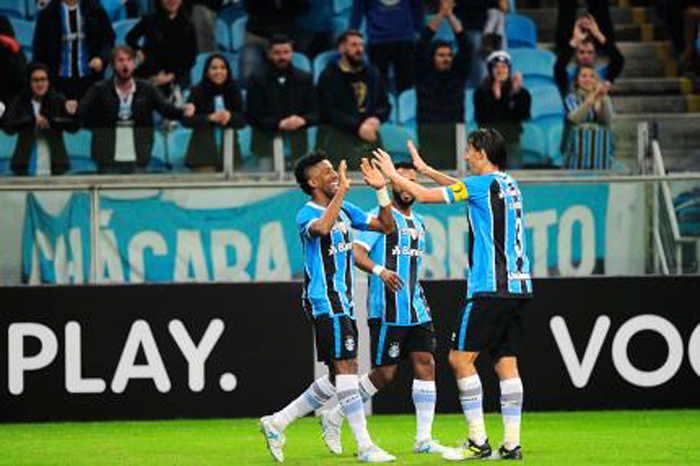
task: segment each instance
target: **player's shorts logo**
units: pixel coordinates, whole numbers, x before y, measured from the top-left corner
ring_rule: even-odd
[[[390,345],[388,352],[389,357],[393,358],[397,358],[399,356],[400,352],[400,346],[398,342],[395,342]]]
[[[352,352],[354,350],[355,346],[355,341],[353,337],[349,336],[348,336],[345,341],[345,347],[348,352]]]

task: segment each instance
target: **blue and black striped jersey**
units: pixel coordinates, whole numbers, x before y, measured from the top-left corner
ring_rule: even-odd
[[[368,300],[369,318],[379,318],[388,325],[405,326],[419,325],[431,321],[430,311],[422,288],[418,279],[422,262],[422,257],[425,250],[426,232],[422,219],[415,213],[408,217],[397,210],[391,209],[397,228],[389,235],[373,232],[361,232],[354,241],[367,250],[373,262],[399,274],[404,284],[404,288],[398,292],[394,292],[384,284],[379,276],[369,275],[369,293]],[[378,215],[378,208],[370,213]]]
[[[353,286],[354,282],[354,261],[352,229],[367,230],[371,219],[370,215],[349,202],[345,201],[330,233],[324,236],[314,236],[309,233],[309,226],[324,215],[325,208],[309,201],[297,214],[297,223],[304,251],[304,288],[302,298],[304,309],[311,314],[314,318],[323,314],[336,315],[344,314],[354,318]]]
[[[478,297],[530,297],[533,291],[530,273],[530,267],[525,248],[524,220],[522,195],[515,180],[508,173],[496,172],[466,178],[457,184],[444,188],[443,192],[447,204],[467,200],[467,218],[469,225],[469,246],[468,261],[469,273],[467,298]]]

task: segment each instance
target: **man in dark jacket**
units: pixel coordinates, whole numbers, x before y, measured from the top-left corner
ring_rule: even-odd
[[[455,123],[464,123],[464,89],[469,70],[469,48],[468,39],[461,23],[444,2],[443,7],[424,30],[420,44],[417,86],[417,112],[418,136],[421,149],[432,165],[441,169],[454,169],[456,165],[456,136]],[[457,43],[458,50],[455,56],[449,43],[444,41],[430,42],[443,19],[447,20],[454,32]]]
[[[22,90],[24,83],[24,72],[26,64],[25,57],[20,45],[15,37],[14,31],[10,22],[6,15],[0,13],[0,68],[1,72],[0,85],[0,101],[7,107],[13,98]]]
[[[99,2],[92,0],[54,0],[38,15],[33,42],[33,59],[47,65],[51,73],[51,78],[59,92],[65,95],[67,99],[80,99],[92,84],[102,77],[109,59],[109,52],[114,43],[115,35],[107,14]]]
[[[153,110],[157,111],[168,119],[180,119],[193,116],[195,109],[194,104],[186,104],[182,109],[170,104],[159,90],[145,80],[132,78],[135,66],[133,50],[127,46],[117,46],[112,53],[112,63],[115,75],[113,79],[101,81],[92,87],[80,102],[78,109],[79,116],[84,125],[92,130],[91,153],[101,173],[130,173],[144,170],[150,160],[154,139],[154,129]]]
[[[379,130],[382,122],[387,121],[391,108],[387,94],[377,69],[366,61],[364,50],[364,37],[360,31],[348,30],[341,35],[338,42],[339,55],[326,66],[319,79],[318,92],[323,125],[319,130],[317,142],[318,147],[325,150],[333,160],[348,159],[351,167],[356,166],[361,157],[365,157],[375,148],[381,145]]]
[[[273,154],[273,140],[276,134],[282,135],[285,145],[285,150],[290,156],[287,160],[291,165],[299,157],[305,155],[308,149],[308,127],[317,125],[319,120],[317,99],[311,75],[294,67],[292,63],[293,48],[290,39],[285,36],[274,36],[268,49],[268,62],[261,72],[253,77],[248,85],[247,102],[247,113],[253,127],[252,152],[257,157],[270,158]]]

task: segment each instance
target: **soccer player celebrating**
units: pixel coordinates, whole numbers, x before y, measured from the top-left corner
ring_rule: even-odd
[[[369,324],[371,336],[372,360],[373,370],[361,377],[359,383],[360,395],[365,402],[394,378],[400,360],[409,356],[413,366],[415,377],[412,391],[417,417],[416,453],[443,453],[444,448],[432,439],[431,433],[436,401],[435,375],[433,354],[436,345],[429,307],[418,278],[425,248],[425,227],[421,217],[410,209],[416,198],[407,191],[394,186],[392,195],[392,214],[397,228],[387,236],[374,232],[361,232],[355,240],[354,248],[356,265],[366,272],[374,274],[369,278]],[[342,454],[340,437],[343,415],[342,407],[338,406],[332,410],[321,414],[324,441],[332,453]],[[400,162],[394,165],[398,173],[408,180],[415,181],[417,177],[417,170],[411,162]]]
[[[353,299],[354,263],[352,228],[390,233],[395,227],[390,207],[391,203],[384,178],[379,170],[372,166],[367,159],[363,159],[361,166],[365,182],[376,189],[380,207],[378,216],[370,215],[344,199],[350,187],[345,160],[341,161],[337,172],[324,154],[317,152],[300,159],[295,168],[295,175],[300,188],[312,198],[298,213],[297,221],[304,252],[304,288],[302,298],[304,310],[312,317],[318,358],[329,367],[329,375],[315,380],[306,391],[282,410],[261,419],[260,424],[270,452],[276,461],[283,461],[284,430],[293,421],[320,407],[335,394],[357,442],[359,460],[365,462],[389,462],[397,459],[373,443],[367,429],[363,405],[358,387],[357,336]]]
[[[470,234],[469,274],[466,306],[460,312],[452,336],[452,348],[448,357],[455,373],[462,408],[469,427],[468,443],[457,449],[449,449],[442,454],[445,460],[484,459],[492,457],[492,450],[487,439],[482,406],[482,385],[474,364],[480,353],[487,349],[495,365],[495,370],[500,380],[501,408],[504,425],[504,440],[496,456],[501,459],[521,459],[520,424],[523,396],[523,387],[518,371],[517,360],[523,333],[523,307],[532,294],[529,262],[525,253],[523,206],[522,196],[515,179],[500,170],[506,163],[505,141],[499,133],[492,129],[480,129],[470,133],[465,158],[472,176],[460,181],[437,171],[426,165],[410,141],[408,145],[418,171],[445,187],[439,188],[426,188],[402,176],[394,166],[389,155],[381,150],[374,151],[375,162],[398,189],[408,191],[420,203],[447,203],[466,202]]]

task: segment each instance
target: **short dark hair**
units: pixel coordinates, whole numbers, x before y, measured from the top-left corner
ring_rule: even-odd
[[[470,132],[468,138],[468,144],[478,150],[483,150],[491,163],[501,169],[505,169],[507,157],[506,143],[502,135],[497,130],[490,128],[484,128],[476,130]]]
[[[433,55],[440,48],[445,48],[443,47],[449,48],[452,52],[452,47],[451,43],[445,40],[441,39],[437,39],[432,42]]]
[[[395,162],[394,165],[396,169],[406,169],[417,170],[417,169],[413,163],[409,161],[403,160],[401,161]]]
[[[129,46],[127,45],[118,45],[113,48],[111,52],[111,57],[112,63],[113,65],[116,60],[116,56],[117,58],[118,53],[122,52],[125,53],[130,56],[131,60],[135,58],[135,53],[133,49]]]
[[[292,46],[293,48],[293,40],[288,36],[284,34],[275,34],[270,38],[269,42],[268,49],[272,49],[273,46],[281,44],[288,44]]]
[[[299,159],[296,163],[294,172],[296,180],[303,192],[309,195],[313,193],[313,189],[308,182],[308,169],[316,165],[324,160],[328,160],[326,153],[322,150],[317,150]]]
[[[361,31],[354,29],[347,29],[343,33],[342,32],[338,38],[337,43],[339,45],[345,42],[349,37],[354,37],[352,36],[358,37],[362,39],[364,39],[364,35]]]

